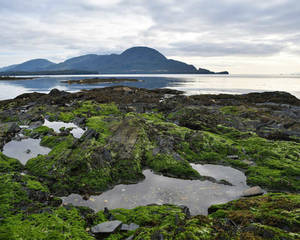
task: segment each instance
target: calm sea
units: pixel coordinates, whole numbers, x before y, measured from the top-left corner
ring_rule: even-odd
[[[41,92],[46,93],[55,88],[62,90],[73,92],[84,89],[98,88],[115,85],[123,85],[139,87],[151,89],[158,88],[170,88],[184,91],[188,95],[209,93],[207,94],[217,94],[221,93],[236,94],[240,94],[252,92],[275,91],[285,91],[290,93],[299,98],[300,98],[300,75],[190,75],[176,74],[154,75],[88,75],[74,76],[70,75],[64,76],[34,76],[37,78],[30,80],[6,81],[0,81],[0,100],[13,98],[23,93],[34,92]],[[74,84],[70,85],[65,83],[60,82],[64,80],[88,78],[92,77],[111,77],[120,78],[124,77],[129,78],[133,78],[141,80],[140,82],[127,82],[112,84],[94,84],[90,85]]]

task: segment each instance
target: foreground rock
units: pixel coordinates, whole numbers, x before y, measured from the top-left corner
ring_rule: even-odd
[[[215,95],[183,96],[178,91],[166,89],[147,90],[129,87],[116,86],[102,89],[96,89],[72,94],[54,89],[48,94],[35,93],[19,95],[15,100],[0,101],[0,146],[15,136],[15,132],[8,134],[8,127],[12,121],[19,125],[31,125],[33,130],[24,129],[20,131],[29,137],[42,138],[42,144],[53,149],[48,155],[29,160],[26,167],[30,173],[43,179],[52,192],[63,196],[73,192],[84,194],[100,193],[119,183],[133,183],[143,179],[142,170],[147,167],[166,176],[188,179],[208,179],[201,176],[189,166],[189,162],[228,165],[245,171],[248,185],[258,185],[268,190],[300,192],[299,178],[300,140],[300,100],[289,94],[280,92],[266,93],[256,93],[241,95]],[[57,135],[47,127],[38,127],[37,122],[42,124],[45,116],[51,121],[77,122],[88,131],[79,139],[74,139],[66,130],[65,134]]]
[[[242,195],[244,197],[249,197],[254,196],[261,195],[265,192],[258,186],[257,186],[250,188],[244,191]]]
[[[120,226],[111,233],[106,233],[110,239],[227,239],[299,239],[299,226],[300,156],[300,100],[289,94],[280,92],[239,95],[216,95],[182,96],[180,92],[166,89],[150,90],[118,86],[109,88],[90,90],[72,94],[55,90],[48,94],[35,93],[19,95],[16,99],[0,101],[0,147],[20,133],[32,138],[41,138],[41,145],[51,148],[50,154],[30,159],[24,167],[18,160],[0,153],[0,239],[95,239],[91,230],[93,226],[113,220],[122,222],[127,231],[122,231]],[[131,210],[119,209],[95,213],[89,209],[70,206],[60,206],[61,202],[57,196],[63,196],[73,192],[88,195],[100,193],[120,183],[134,183],[144,178],[142,170],[148,168],[166,176],[187,179],[213,180],[202,176],[190,166],[190,162],[197,163],[211,163],[231,166],[246,172],[248,186],[260,186],[266,190],[286,193],[273,193],[242,199],[221,205],[212,206],[209,210],[209,216],[190,216],[188,208],[170,205],[139,207]],[[80,139],[76,139],[67,131],[63,134],[57,134],[52,129],[42,126],[44,118],[68,122],[76,122],[88,130]],[[255,195],[261,192],[260,188],[248,189],[247,195]],[[22,125],[30,125],[30,129],[18,129]]]
[[[118,229],[122,224],[122,222],[117,220],[114,221],[104,222],[95,226],[91,228],[92,233],[96,234],[107,233],[112,233]]]

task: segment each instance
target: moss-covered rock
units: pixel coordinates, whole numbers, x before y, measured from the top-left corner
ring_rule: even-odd
[[[133,236],[133,239],[200,239],[215,239],[216,233],[212,226],[212,221],[208,218],[204,216],[198,216],[191,218],[185,212],[186,208],[172,205],[164,205],[160,206],[155,205],[151,206],[138,207],[130,210],[122,209],[115,209],[110,211],[110,213],[114,218],[127,224],[134,223],[140,225],[136,231],[124,232],[119,231],[108,236],[107,239],[123,239],[129,236]],[[96,214],[94,222],[96,224],[108,221],[105,212],[101,211]]]
[[[63,207],[49,209],[41,213],[29,214],[31,215],[18,214],[7,218],[1,222],[0,231],[0,239],[13,240],[19,239],[30,240],[39,240],[46,239],[65,240],[69,239],[84,240],[89,240],[96,239],[87,232],[86,227],[86,222],[78,210],[74,208],[70,209],[67,209]]]
[[[52,201],[54,202],[58,200],[50,196],[48,188],[44,185],[39,182],[35,177],[14,172],[10,173],[0,174],[0,218],[3,218],[14,215],[18,213],[31,212],[39,211],[40,208],[47,205]]]
[[[241,228],[240,229],[239,234],[241,238],[252,235],[254,239],[296,239],[300,237],[299,231],[300,221],[299,215],[300,203],[300,196],[297,194],[291,194],[273,193],[271,194],[267,194],[263,196],[248,198],[244,198],[221,205],[217,205],[210,207],[209,211],[212,218],[217,219],[229,219]]]
[[[134,183],[143,179],[142,170],[148,168],[167,176],[186,179],[206,179],[191,167],[189,163],[211,163],[231,166],[246,172],[248,185],[259,185],[265,189],[286,192],[300,192],[299,166],[300,154],[300,100],[286,93],[260,93],[241,95],[222,95],[178,96],[176,91],[166,90],[150,90],[125,87],[113,87],[70,94],[56,90],[47,95],[38,93],[24,94],[14,99],[0,102],[0,148],[20,131],[19,125],[31,125],[32,129],[22,130],[22,133],[31,137],[42,138],[41,144],[53,150],[47,155],[37,157],[28,161],[25,167],[26,175],[19,173],[24,170],[19,162],[0,153],[0,238],[9,239],[94,239],[89,233],[89,228],[93,225],[109,220],[104,212],[96,213],[68,206],[58,208],[59,200],[52,195],[66,195],[72,192],[83,194],[88,193],[100,193],[119,183]],[[139,207],[131,210],[119,209],[110,211],[114,217],[128,224],[133,222],[141,226],[133,232],[115,232],[106,239],[123,239],[132,235],[134,239],[226,239],[298,239],[299,213],[299,194],[276,193],[247,199],[242,199],[218,206],[212,206],[210,216],[196,216],[190,217],[184,209],[172,205]],[[77,123],[88,131],[80,139],[76,139],[67,131],[62,134],[55,134],[53,130],[44,126],[39,127],[45,117],[54,120]],[[164,98],[164,93],[177,95],[170,98]]]
[[[12,158],[8,157],[1,152],[0,153],[0,173],[7,173],[16,171],[20,171],[24,168],[23,167],[19,160]]]

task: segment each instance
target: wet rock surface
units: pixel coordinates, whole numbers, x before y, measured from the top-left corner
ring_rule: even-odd
[[[111,233],[117,230],[122,224],[122,222],[117,220],[113,221],[104,222],[95,226],[91,228],[92,233],[96,234],[107,233]]]
[[[51,149],[50,153],[32,158],[24,165],[19,160],[0,153],[0,237],[4,239],[23,239],[25,231],[28,239],[64,239],[68,236],[73,239],[96,239],[90,228],[104,222],[117,220],[129,226],[132,222],[140,226],[136,230],[128,231],[117,230],[105,237],[113,239],[264,239],[298,239],[299,180],[300,138],[300,100],[287,93],[280,92],[253,93],[242,95],[209,95],[183,96],[182,92],[165,89],[150,90],[118,86],[73,93],[53,90],[48,94],[34,93],[21,95],[13,99],[0,102],[0,149],[12,140],[22,141],[23,137],[18,137],[20,133],[29,139],[41,139],[40,145]],[[226,178],[210,177],[201,174],[191,167],[190,163],[201,164],[215,164],[233,167],[245,172],[248,185],[261,187],[271,193],[260,196],[244,198],[226,204],[212,206],[209,210],[209,216],[190,216],[189,210],[172,205],[138,207],[134,209],[115,209],[106,214],[102,211],[95,213],[83,207],[63,206],[57,197],[74,193],[88,196],[101,193],[119,184],[136,183],[144,179],[143,170],[150,167],[154,172],[170,177],[191,180],[206,180],[226,183]],[[67,128],[62,132],[58,133],[43,125],[44,120],[74,123],[88,130],[77,140]],[[26,147],[23,152],[28,155],[34,150]],[[31,152],[25,153],[28,148]],[[20,128],[24,125],[30,127]]]
[[[258,186],[257,186],[250,188],[244,191],[242,196],[247,197],[255,196],[260,195],[261,195],[265,192]]]

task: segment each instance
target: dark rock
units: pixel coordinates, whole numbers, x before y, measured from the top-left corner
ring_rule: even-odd
[[[62,92],[57,89],[52,89],[49,93],[50,96],[57,96],[61,95]]]
[[[261,228],[258,226],[256,226],[252,224],[248,226],[243,229],[244,232],[252,232],[259,235],[263,237],[263,239],[274,239],[274,237],[276,233],[271,230],[272,229]]]
[[[96,130],[91,129],[87,129],[89,130],[85,131],[81,138],[84,139],[90,139],[95,138],[97,139],[99,135],[100,134],[95,131]]]
[[[113,161],[110,150],[107,149],[103,147],[101,147],[94,151],[94,153],[92,155],[92,160],[93,158],[92,165],[92,166],[96,168],[98,167],[102,167],[106,166]]]
[[[91,228],[92,233],[96,234],[103,233],[112,233],[114,232],[121,226],[122,222],[117,220],[112,221],[104,222],[95,226]]]
[[[185,214],[187,218],[190,218],[191,216],[190,211],[188,207],[183,205],[178,206],[181,208],[183,213]]]
[[[45,120],[41,121],[31,121],[30,126],[30,128],[36,128],[43,125],[43,121]]]
[[[229,186],[233,186],[233,184],[224,179],[222,179],[216,182],[219,184],[221,184]]]
[[[84,199],[82,200],[88,200],[90,196],[88,193],[85,193],[82,198]]]
[[[110,212],[106,206],[104,209],[104,216],[110,221],[114,220],[115,218],[114,217]]]
[[[74,119],[74,123],[77,125],[80,125],[85,124],[86,120],[86,118],[84,117],[77,117]]]
[[[49,194],[45,192],[41,191],[31,190],[33,189],[27,189],[27,192],[30,199],[41,202],[46,202],[49,198]]]
[[[151,236],[151,240],[164,240],[163,234],[159,231],[155,231]]]
[[[21,129],[16,123],[11,123],[11,125],[9,127],[7,131],[7,133],[11,134],[19,132]]]
[[[57,207],[61,205],[63,201],[62,200],[61,198],[55,197],[52,195],[50,195],[49,200],[48,202],[50,206]]]

